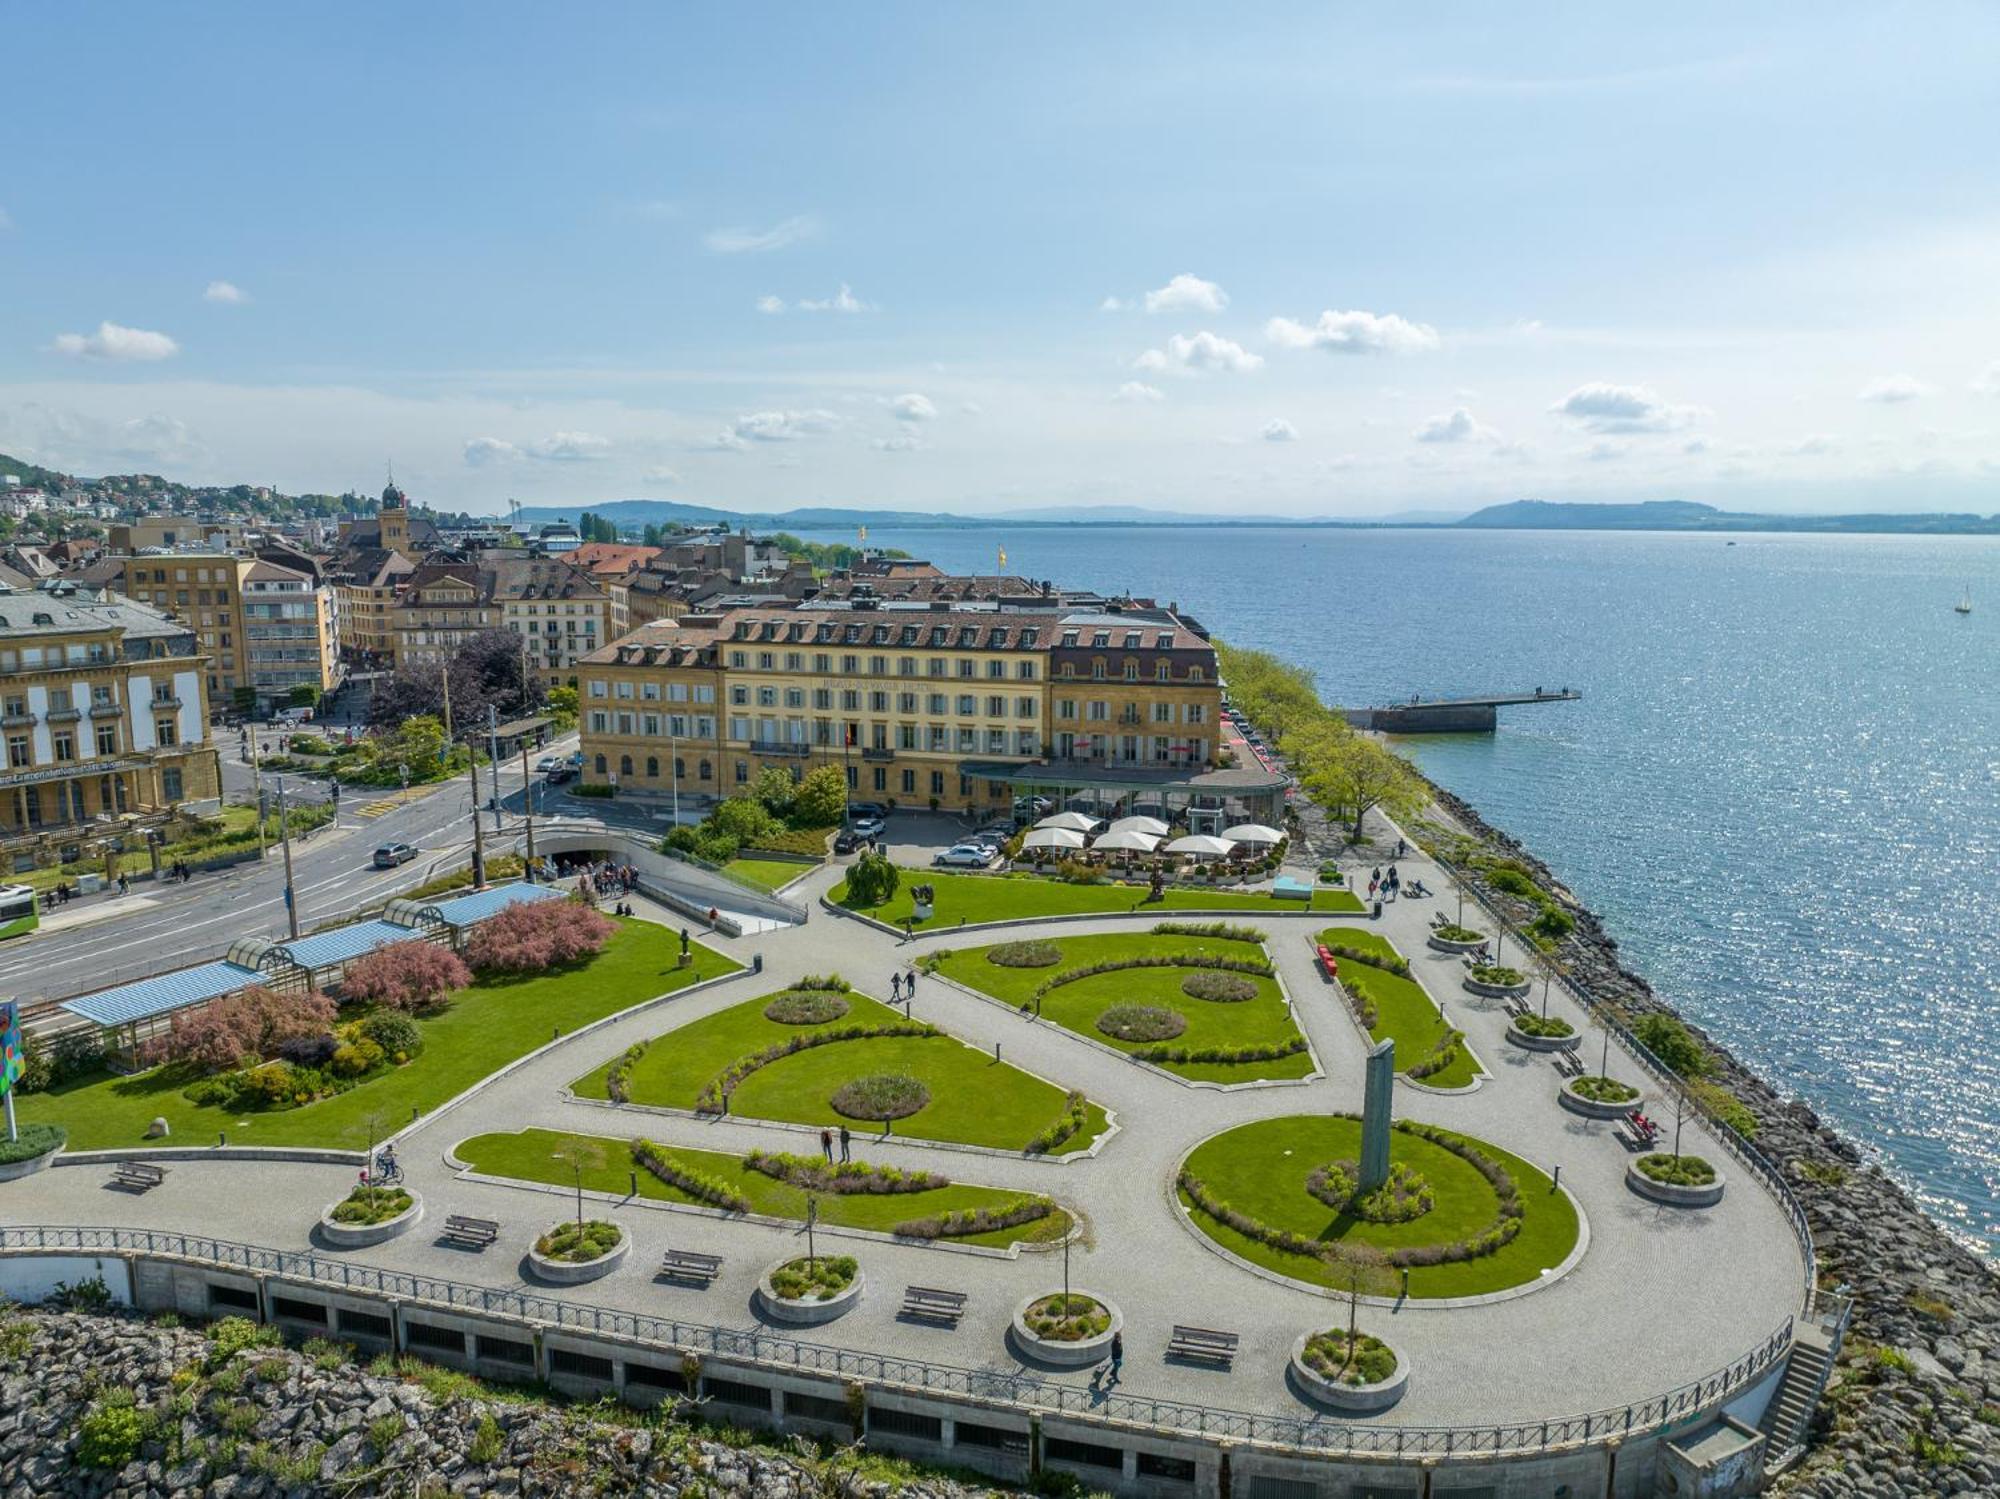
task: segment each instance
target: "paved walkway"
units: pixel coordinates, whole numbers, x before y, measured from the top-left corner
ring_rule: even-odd
[[[1458,909],[1452,897],[1388,905],[1379,925],[1464,1030],[1491,1075],[1476,1092],[1449,1097],[1398,1087],[1397,1115],[1464,1129],[1561,1174],[1589,1222],[1590,1248],[1572,1272],[1524,1296],[1472,1307],[1364,1308],[1362,1327],[1392,1340],[1413,1362],[1412,1387],[1382,1424],[1499,1424],[1622,1406],[1711,1373],[1757,1345],[1796,1309],[1804,1268],[1780,1207],[1691,1122],[1683,1147],[1723,1163],[1730,1189],[1718,1208],[1686,1213],[1648,1205],[1622,1184],[1627,1155],[1608,1131],[1558,1108],[1553,1066],[1506,1044],[1501,1006],[1462,994],[1457,960],[1431,957],[1424,941],[1432,911]],[[926,976],[914,1012],[982,1048],[1001,1043],[1006,1061],[1090,1093],[1121,1125],[1095,1158],[1064,1161],[955,1151],[913,1141],[856,1139],[861,1157],[933,1168],[965,1181],[1053,1193],[1079,1212],[1086,1234],[1072,1252],[1072,1283],[1116,1300],[1127,1317],[1124,1392],[1288,1415],[1309,1414],[1283,1376],[1293,1338],[1342,1319],[1343,1306],[1224,1261],[1182,1219],[1169,1191],[1177,1161],[1208,1135],[1253,1119],[1320,1110],[1359,1111],[1364,1043],[1336,992],[1317,975],[1306,938],[1326,925],[1365,919],[1278,913],[1252,918],[1272,935],[1269,946],[1327,1077],[1310,1083],[1226,1092],[1188,1086]],[[542,1126],[725,1150],[817,1147],[811,1136],[750,1120],[702,1120],[568,1100],[563,1087],[631,1045],[818,971],[838,970],[864,992],[886,997],[890,975],[930,948],[996,941],[993,935],[943,933],[908,944],[816,906],[807,926],[713,942],[743,961],[760,954],[766,966],[561,1043],[464,1103],[422,1122],[403,1137],[406,1168],[435,1222],[454,1211],[501,1219],[502,1243],[480,1256],[441,1248],[425,1230],[353,1256],[368,1263],[508,1287],[521,1283],[515,1250],[564,1210],[553,1192],[459,1178],[445,1163],[449,1146],[473,1134]],[[1026,1251],[1011,1259],[931,1246],[850,1239],[870,1284],[861,1306],[812,1338],[976,1368],[1018,1369],[1003,1333],[1016,1303],[1060,1284],[1059,1251]],[[179,1164],[166,1187],[139,1199],[105,1189],[102,1171],[66,1167],[0,1190],[8,1221],[166,1226],[292,1248],[308,1247],[309,1209],[343,1193],[353,1169],[220,1161]],[[568,1294],[576,1300],[740,1327],[757,1323],[750,1292],[762,1267],[797,1250],[798,1232],[628,1201],[612,1212],[635,1233],[635,1252],[617,1273]],[[1185,1321],[1240,1331],[1243,1350],[1232,1373],[1163,1362],[1172,1323]],[[913,1282],[968,1291],[969,1312],[957,1331],[915,1328],[894,1319],[903,1286]],[[652,1271],[669,1245],[723,1254],[726,1271],[706,1292],[656,1283]],[[1147,929],[1151,916],[1037,926],[1036,935]],[[1438,891],[1450,889],[1442,871],[1416,856],[1400,866]],[[842,876],[837,866],[792,889],[793,899],[814,899]],[[1635,1082],[1644,1075],[1613,1047],[1612,1072]],[[1559,992],[1550,1011],[1585,1024]]]

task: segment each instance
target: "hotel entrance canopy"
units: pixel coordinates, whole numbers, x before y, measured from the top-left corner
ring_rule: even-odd
[[[1041,760],[1029,762],[965,761],[959,767],[965,777],[1009,783],[1015,794],[1054,794],[1059,805],[1079,793],[1104,803],[1156,801],[1166,806],[1241,807],[1247,820],[1275,820],[1282,813],[1288,777],[1262,768],[1236,767],[1212,770],[1165,764],[1114,764],[1099,760]]]

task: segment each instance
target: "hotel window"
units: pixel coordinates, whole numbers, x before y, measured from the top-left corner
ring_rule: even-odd
[[[1006,675],[1006,661],[996,658],[987,662],[986,676],[990,679],[1004,679]]]
[[[887,658],[879,655],[870,657],[869,671],[871,675],[882,676],[888,675]]]
[[[840,695],[840,705],[843,710],[852,711],[857,711],[859,707],[860,695],[858,690],[848,689],[842,691]]]
[[[1161,660],[1156,665],[1156,680],[1163,683],[1171,680],[1171,669],[1169,661]]]
[[[784,705],[789,708],[803,708],[805,700],[804,689],[792,687],[784,689]]]
[[[1093,658],[1091,675],[1094,680],[1105,680],[1107,675],[1107,669],[1105,661],[1101,658]]]
[[[916,771],[909,769],[903,769],[900,774],[901,792],[906,795],[914,795],[916,791]]]
[[[918,750],[918,734],[917,727],[912,724],[901,724],[898,731],[898,747],[905,750]]]
[[[9,766],[13,768],[27,767],[31,764],[30,741],[26,735],[10,735],[7,739],[7,753]]]
[[[899,675],[906,677],[912,677],[918,675],[916,658],[906,656],[899,658]]]
[[[1020,718],[1032,718],[1037,716],[1038,708],[1038,700],[1033,697],[1021,697],[1016,699],[1016,716]]]
[[[958,677],[963,678],[972,678],[976,676],[977,670],[977,662],[968,658],[958,661]]]
[[[731,686],[730,693],[730,701],[732,705],[744,706],[749,704],[749,689],[742,685]]]
[[[949,661],[945,658],[929,658],[928,665],[928,675],[935,678],[947,676],[949,672]]]
[[[758,657],[758,669],[767,671],[775,669],[775,655],[770,652],[759,652]]]
[[[777,689],[767,686],[760,686],[757,690],[757,705],[761,707],[775,707],[777,703]]]
[[[832,706],[832,690],[824,688],[818,688],[813,690],[812,699],[812,705],[815,709],[823,711],[830,710]]]
[[[170,747],[178,744],[178,722],[172,718],[161,718],[156,721],[156,742],[162,747]]]
[[[1016,677],[1020,680],[1036,680],[1037,672],[1036,662],[1031,660],[1022,660],[1016,663]]]
[[[786,672],[799,672],[803,670],[803,654],[798,652],[787,652],[784,658]]]
[[[889,704],[889,694],[882,691],[871,691],[869,695],[869,711],[878,713],[887,712]]]
[[[73,761],[75,757],[74,738],[71,734],[65,732],[54,734],[52,739],[54,760],[59,763]]]
[[[1124,679],[1129,682],[1135,682],[1139,680],[1139,662],[1135,659],[1127,659],[1124,664]]]
[[[660,732],[660,718],[656,715],[648,714],[643,717],[643,733],[649,737],[657,737]]]
[[[1202,668],[1198,666],[1190,666],[1187,673],[1187,680],[1191,682],[1200,682],[1204,680],[1204,674]]]
[[[730,665],[735,668],[743,668],[747,666],[747,656],[745,652],[739,650],[730,652]]]
[[[842,655],[841,660],[841,671],[843,675],[853,676],[858,674],[858,657],[854,655]]]
[[[1169,702],[1154,702],[1152,706],[1151,720],[1156,723],[1173,723],[1173,705]]]
[[[1058,675],[1065,679],[1073,679],[1075,675],[1074,663],[1065,662],[1060,665]]]
[[[1074,699],[1062,699],[1057,701],[1057,716],[1059,720],[1068,721],[1074,721],[1077,717],[1077,705]]]
[[[949,700],[944,694],[934,693],[928,695],[927,706],[929,713],[936,715],[940,715],[949,711]]]
[[[615,696],[619,699],[630,701],[634,697],[633,684],[628,680],[620,680],[615,685]]]
[[[115,725],[99,725],[96,730],[96,751],[99,756],[112,756],[118,753],[117,730]]]
[[[977,697],[971,694],[963,694],[957,697],[957,713],[961,716],[970,716],[977,713]]]
[[[602,699],[608,696],[607,684],[603,680],[592,679],[587,682],[588,696],[594,699]]]
[[[1205,711],[1205,705],[1196,703],[1187,705],[1186,712],[1186,722],[1190,724],[1201,724],[1206,722]]]
[[[1091,700],[1088,705],[1087,718],[1093,722],[1103,722],[1109,720],[1109,703],[1104,700]]]
[[[878,792],[886,791],[887,787],[886,770],[879,766],[873,769],[872,778],[873,789]]]
[[[658,701],[660,697],[659,683],[652,681],[646,681],[641,688],[641,699],[647,701]]]
[[[607,730],[608,716],[604,711],[593,711],[591,715],[591,728],[594,733],[603,733]]]
[[[813,657],[813,671],[817,674],[827,674],[831,668],[831,657],[825,653],[815,653]]]
[[[680,682],[672,682],[667,685],[667,701],[682,703],[688,701],[688,689],[687,684]]]
[[[1005,717],[1007,710],[1007,699],[1003,696],[989,696],[986,700],[987,707],[986,712],[988,717]]]

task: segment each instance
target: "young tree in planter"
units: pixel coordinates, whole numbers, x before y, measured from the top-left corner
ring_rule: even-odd
[[[380,946],[345,965],[342,987],[348,999],[376,1003],[414,1014],[432,1014],[444,1008],[451,993],[472,983],[473,975],[463,960],[448,948],[419,938]]]
[[[1327,1259],[1334,1272],[1336,1286],[1348,1294],[1350,1314],[1347,1357],[1342,1366],[1343,1372],[1354,1357],[1358,1332],[1358,1298],[1364,1294],[1383,1296],[1396,1294],[1397,1276],[1385,1253],[1374,1245],[1352,1240],[1341,1240],[1327,1246]]]
[[[866,907],[880,906],[894,896],[899,884],[900,876],[897,868],[885,854],[864,853],[849,871],[847,884],[849,893],[859,905]]]
[[[607,1160],[606,1151],[597,1141],[574,1136],[567,1139],[554,1150],[553,1157],[558,1163],[571,1171],[576,1195],[576,1220],[579,1232],[583,1232],[584,1216],[582,1178],[585,1173],[603,1169]]]

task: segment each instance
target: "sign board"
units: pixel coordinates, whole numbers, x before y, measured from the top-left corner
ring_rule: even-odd
[[[8,1095],[25,1070],[24,1044],[19,1022],[18,1004],[12,1000],[0,1004],[0,1095]]]

